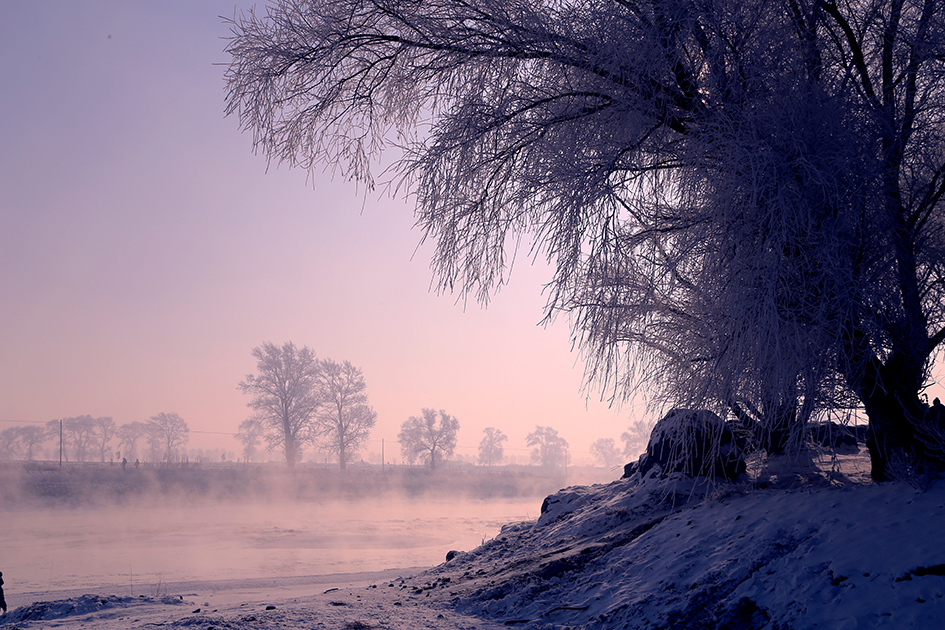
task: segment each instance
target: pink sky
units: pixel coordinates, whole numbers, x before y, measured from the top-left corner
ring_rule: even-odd
[[[554,427],[571,445],[575,460],[586,458],[589,444],[599,437],[620,438],[633,408],[614,409],[581,391],[583,365],[571,348],[566,320],[543,329],[541,287],[550,274],[520,259],[510,282],[486,309],[430,292],[429,246],[415,252],[419,240],[409,202],[371,195],[363,205],[355,185],[324,175],[308,181],[305,172],[268,168],[265,159],[252,153],[250,136],[239,132],[236,118],[224,118],[223,51],[228,30],[217,16],[233,14],[234,2],[121,2],[86,3],[34,1],[6,6],[0,29],[0,196],[0,427],[75,415],[112,416],[117,423],[143,421],[162,411],[179,413],[193,430],[190,446],[236,449],[232,438],[197,432],[234,432],[249,411],[236,383],[256,368],[249,351],[264,341],[311,346],[319,356],[351,361],[363,370],[379,421],[366,452],[394,441],[402,422],[425,406],[443,408],[460,419],[459,450],[474,453],[486,426],[497,426],[508,435],[507,449],[525,449],[524,437],[538,425]]]

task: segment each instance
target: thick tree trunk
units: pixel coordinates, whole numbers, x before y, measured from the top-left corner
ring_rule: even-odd
[[[882,482],[913,475],[925,476],[945,472],[945,460],[940,449],[935,444],[935,438],[928,433],[926,423],[927,407],[919,398],[921,384],[914,376],[914,370],[909,370],[906,361],[899,355],[891,358],[876,369],[876,378],[865,378],[858,393],[864,405],[869,421],[869,428],[867,444],[871,462],[871,476],[874,481]]]
[[[796,442],[804,427],[798,425],[797,405],[782,405],[777,407],[765,417],[752,417],[736,402],[730,402],[729,407],[735,415],[738,421],[738,425],[735,429],[735,433],[744,443],[745,433],[748,440],[769,455],[776,455],[785,452],[792,444]],[[742,444],[742,448],[748,445]]]

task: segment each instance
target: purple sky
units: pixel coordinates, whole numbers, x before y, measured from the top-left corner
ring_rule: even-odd
[[[393,443],[402,421],[427,406],[445,409],[460,419],[459,452],[474,453],[486,426],[497,426],[508,435],[507,449],[525,449],[524,438],[536,425],[553,426],[570,443],[575,461],[586,458],[589,444],[599,437],[619,438],[634,408],[617,411],[581,392],[583,366],[571,348],[566,320],[543,329],[541,284],[551,275],[520,260],[509,285],[485,309],[430,292],[429,247],[418,250],[410,203],[371,195],[363,206],[354,184],[267,166],[265,159],[252,153],[250,136],[239,132],[236,118],[224,119],[223,51],[228,30],[217,16],[234,14],[234,1],[120,2],[31,1],[6,5],[0,27],[0,334],[0,427],[83,414],[112,416],[119,425],[167,411],[180,413],[193,431],[190,446],[237,448],[230,437],[195,432],[234,432],[249,412],[236,384],[256,367],[250,349],[265,341],[311,346],[319,356],[350,361],[362,368],[379,421],[366,451],[378,451],[381,438]]]

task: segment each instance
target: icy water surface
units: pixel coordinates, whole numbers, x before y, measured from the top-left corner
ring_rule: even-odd
[[[3,515],[0,543],[0,568],[9,587],[33,592],[118,586],[132,594],[159,594],[165,584],[187,581],[282,577],[383,570],[400,567],[431,566],[443,562],[449,549],[467,550],[496,535],[504,524],[537,517],[541,501],[532,498],[502,501],[452,501],[427,499],[401,502],[373,500],[295,503],[252,503],[210,502],[185,506],[147,506],[94,508],[16,508]]]

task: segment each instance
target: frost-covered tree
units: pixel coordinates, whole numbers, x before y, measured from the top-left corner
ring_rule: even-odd
[[[945,332],[945,124],[945,11],[938,0],[384,0],[275,0],[264,15],[246,14],[232,23],[227,107],[254,136],[255,146],[273,160],[312,169],[334,165],[347,177],[374,186],[372,165],[386,146],[396,145],[402,155],[393,170],[396,189],[416,197],[418,226],[436,245],[432,263],[442,288],[473,294],[483,301],[507,279],[513,246],[530,233],[534,257],[545,257],[555,269],[547,312],[568,311],[592,381],[619,399],[645,384],[663,406],[705,406],[736,416],[761,446],[774,453],[797,443],[807,419],[819,411],[859,405],[869,417],[872,476],[879,480],[945,466],[945,449],[927,430],[921,395]]]
[[[459,423],[458,419],[442,410],[437,411],[431,408],[423,408],[420,416],[411,416],[402,425],[398,438],[404,458],[411,462],[418,460],[429,464],[432,470],[452,455],[456,445]]]
[[[236,437],[243,445],[243,458],[245,462],[251,462],[255,460],[257,456],[257,452],[265,431],[263,424],[256,418],[247,418],[240,423]]]
[[[280,347],[268,342],[251,350],[257,361],[258,375],[249,374],[238,386],[241,391],[252,396],[252,400],[247,404],[254,412],[253,418],[258,419],[266,429],[266,439],[270,449],[282,448],[288,469],[293,470],[300,459],[304,446],[311,444],[315,436],[314,421],[318,403],[316,384],[319,372],[319,363],[313,351],[306,346],[298,348],[291,342],[286,342]]]
[[[106,453],[109,443],[116,434],[117,429],[114,420],[110,417],[97,417],[94,422],[94,439],[96,444],[99,448],[100,454],[100,460],[103,464],[106,460]]]
[[[532,460],[547,468],[553,468],[566,467],[568,463],[568,442],[563,438],[559,436],[557,430],[550,427],[536,426],[535,430],[526,436],[526,445],[533,448],[532,453]]]
[[[504,449],[503,444],[508,438],[502,431],[493,427],[488,427],[484,429],[484,436],[480,443],[479,448],[478,460],[480,465],[491,466],[501,461],[504,455]]]
[[[189,427],[182,417],[176,413],[163,412],[151,417],[148,424],[156,442],[160,442],[164,449],[163,458],[167,463],[177,461],[179,449],[186,444],[189,438]]]
[[[29,462],[33,460],[34,450],[43,444],[49,437],[49,432],[46,427],[32,425],[30,426],[16,426],[5,429],[0,433],[0,459],[16,459],[23,454]]]
[[[61,424],[63,445],[72,447],[74,457],[77,462],[87,462],[88,451],[93,446],[95,437],[95,419],[89,415],[81,415],[83,416],[63,418]],[[57,421],[46,424],[53,427]]]
[[[339,363],[329,359],[324,359],[319,362],[319,371],[315,385],[319,401],[319,410],[317,416],[318,431],[323,446],[338,457],[339,467],[343,470],[367,439],[377,420],[377,414],[368,403],[365,380],[361,370],[347,361]]]
[[[148,424],[140,421],[134,421],[120,425],[117,429],[115,435],[119,442],[120,452],[124,453],[124,458],[129,460],[133,458],[137,458],[137,443],[140,438],[148,434],[149,430]]]
[[[600,465],[606,467],[612,467],[622,463],[621,451],[617,448],[614,438],[601,438],[590,444],[590,453],[594,460]]]
[[[0,431],[0,459],[5,460],[12,460],[17,458],[19,454],[19,449],[21,442],[21,434],[18,427],[9,427]]]
[[[621,440],[623,443],[623,456],[627,458],[635,458],[645,451],[651,433],[653,429],[653,424],[644,420],[636,420],[629,425],[628,430],[621,434]]]
[[[31,425],[30,426],[18,427],[19,438],[26,452],[27,460],[32,462],[34,455],[34,451],[46,442],[50,436],[47,427]]]

